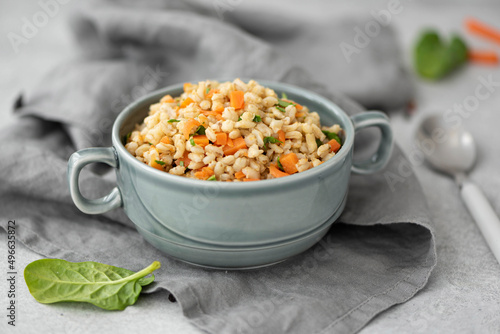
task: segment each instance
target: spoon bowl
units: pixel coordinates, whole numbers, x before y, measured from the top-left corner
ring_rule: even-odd
[[[471,170],[476,160],[476,146],[472,135],[460,127],[453,127],[446,123],[441,115],[433,115],[424,119],[418,129],[416,135],[416,142],[421,149],[430,165],[437,170],[448,174],[454,177],[456,182],[460,188],[460,193],[464,203],[473,217],[485,240],[498,262],[500,263],[500,220],[481,190],[473,183],[467,179],[466,173]]]
[[[468,172],[473,166],[476,160],[476,146],[472,135],[461,127],[453,127],[446,123],[443,118],[437,115],[432,115],[423,120],[417,132],[417,142],[422,148],[427,160],[434,168],[438,170],[454,176],[459,174]]]

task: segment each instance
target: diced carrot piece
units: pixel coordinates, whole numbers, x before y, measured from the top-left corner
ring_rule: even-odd
[[[227,146],[232,147],[234,147],[234,143],[232,139],[228,136],[227,139]]]
[[[297,114],[296,112],[296,117],[300,117],[304,116],[304,113],[300,112],[298,112]]]
[[[202,110],[201,113],[202,114],[205,116],[215,116],[216,113],[214,111],[208,110]]]
[[[181,103],[180,107],[183,108],[184,108],[188,106],[192,103],[194,103],[194,99],[193,101],[190,97],[188,97]]]
[[[186,140],[190,138],[189,137],[193,128],[198,128],[201,124],[196,120],[197,119],[191,118],[187,120],[184,126],[183,133]]]
[[[280,143],[285,143],[286,135],[285,137],[285,132],[282,130],[278,130],[278,139],[282,142]]]
[[[218,93],[220,92],[216,89],[210,89],[208,93],[208,94],[205,95],[205,98],[210,99],[214,96],[213,95]]]
[[[151,167],[152,167],[159,170],[163,171],[164,169],[162,165],[158,163],[154,160],[152,160],[151,163]]]
[[[216,139],[215,144],[219,146],[225,146],[227,144],[227,140],[228,138],[227,134],[222,132],[223,133],[216,133]]]
[[[198,119],[205,128],[208,126],[208,118],[204,115],[203,114],[198,116]]]
[[[188,82],[186,83],[184,83],[183,88],[186,93],[188,89],[192,87],[192,84]]]
[[[260,179],[252,178],[244,178],[243,180],[244,182],[253,181],[260,181]]]
[[[209,143],[209,141],[206,135],[195,135],[197,136],[193,136],[193,140],[195,143],[195,144],[200,146],[203,147],[207,146]]]
[[[489,40],[500,44],[500,29],[493,27],[473,18],[466,18],[465,25],[469,32],[476,35],[480,36]]]
[[[468,57],[469,61],[480,64],[493,65],[498,65],[499,61],[499,57],[495,51],[485,51],[469,50],[468,55]]]
[[[338,151],[341,147],[341,145],[334,139],[333,139],[328,142],[329,146],[330,145],[333,152],[337,153]]]
[[[214,175],[214,171],[209,167],[208,166],[204,167],[199,171],[195,173],[195,177],[199,179],[205,180],[209,178],[210,176]]]
[[[269,166],[269,170],[271,174],[271,175],[277,178],[287,176],[291,175],[280,170],[279,169],[276,165],[272,164]]]
[[[244,104],[244,93],[245,92],[236,90],[230,93],[230,103],[231,107],[236,108],[234,109],[239,109],[243,108]]]
[[[243,172],[239,171],[241,172],[236,172],[234,175],[236,179],[242,179],[246,177],[246,176]]]
[[[171,95],[166,95],[159,101],[162,103],[169,103],[174,102],[174,100]]]
[[[170,144],[171,142],[169,137],[168,136],[164,136],[161,140],[160,142],[166,144]]]
[[[188,167],[191,161],[188,157],[189,153],[189,151],[185,151],[182,158],[180,158],[175,161],[177,166],[179,166],[182,161],[184,163],[184,167]]]
[[[245,140],[241,137],[239,137],[231,141],[235,144],[231,147],[228,145],[224,146],[223,151],[225,156],[226,155],[232,155],[234,154],[241,149],[246,149],[247,147]]]
[[[303,109],[303,106],[299,104],[294,101],[286,99],[281,99],[286,102],[293,103],[295,106],[298,112],[299,111]]]
[[[293,174],[297,172],[298,172],[296,165],[297,164],[299,160],[296,154],[292,152],[284,155],[280,158],[280,162],[283,167],[284,171],[289,174]]]
[[[216,109],[213,109],[214,112],[218,113],[222,113],[224,110],[224,106],[221,106]]]

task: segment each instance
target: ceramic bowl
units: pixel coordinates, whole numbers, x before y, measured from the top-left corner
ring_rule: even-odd
[[[278,262],[307,249],[320,239],[343,210],[351,171],[364,174],[376,172],[384,166],[390,155],[393,141],[391,128],[385,114],[378,112],[366,112],[350,117],[334,103],[306,89],[280,83],[259,80],[260,84],[273,89],[279,94],[286,93],[289,98],[319,113],[323,125],[340,124],[345,133],[343,146],[334,157],[322,164],[304,172],[277,179],[248,182],[213,182],[191,179],[173,175],[157,170],[135,159],[124,147],[121,139],[145,118],[151,105],[167,94],[178,97],[183,91],[183,84],[170,86],[152,93],[132,103],[122,111],[115,121],[112,131],[112,147],[83,149],[73,154],[68,162],[68,176],[71,195],[76,206],[85,213],[97,214],[121,207],[137,227],[138,231],[153,245],[168,254],[182,260],[200,265],[224,268],[247,268]],[[105,197],[98,199],[87,199],[81,195],[78,185],[79,173],[84,166],[94,162],[102,162],[116,168],[117,186]],[[378,150],[370,160],[353,164],[352,158],[354,137],[357,130],[373,126],[380,128],[382,134]]]

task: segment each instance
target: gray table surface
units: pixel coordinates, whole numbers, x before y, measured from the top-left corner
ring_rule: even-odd
[[[500,333],[500,267],[488,249],[482,237],[459,197],[457,188],[451,179],[433,172],[424,165],[417,165],[416,171],[428,199],[436,227],[438,263],[426,287],[413,298],[382,313],[364,328],[360,333]],[[0,270],[0,307],[4,310],[0,322],[0,332],[37,333],[77,333],[136,332],[199,333],[200,331],[184,319],[178,304],[169,302],[167,292],[142,296],[136,305],[121,312],[102,312],[86,305],[70,304],[41,305],[32,298],[20,276],[16,288],[17,317],[16,328],[7,325],[4,306],[8,306],[6,276],[7,239],[5,233],[0,233]],[[61,5],[56,15],[15,53],[6,37],[9,32],[19,32],[23,17],[31,17],[42,9],[37,1],[2,0],[0,6],[0,121],[2,125],[12,121],[10,108],[17,94],[57,63],[72,56],[73,42],[65,24],[66,14],[72,3]],[[463,18],[470,15],[499,26],[500,3],[484,1],[478,2],[415,2],[402,0],[403,11],[393,17],[392,24],[396,27],[401,44],[405,51],[405,59],[409,65],[411,45],[422,27],[435,27],[446,33],[453,31],[463,32]],[[470,66],[445,81],[435,84],[415,81],[417,107],[412,117],[408,117],[401,113],[392,113],[391,120],[398,142],[408,154],[415,152],[412,137],[419,119],[427,113],[446,110],[470,96],[478,85],[478,77],[492,75],[500,81],[499,67]],[[500,91],[495,91],[488,99],[481,101],[479,106],[464,122],[476,138],[479,148],[479,161],[470,176],[483,190],[496,212],[500,214],[500,180],[498,168],[489,161],[487,151],[499,155],[500,133],[493,124],[500,124]],[[364,1],[354,4],[344,1],[342,11],[369,15],[371,9],[387,9],[387,1]],[[16,246],[18,268],[24,268],[29,262],[42,258],[18,242]],[[475,47],[500,51],[500,47],[468,36],[468,42]]]

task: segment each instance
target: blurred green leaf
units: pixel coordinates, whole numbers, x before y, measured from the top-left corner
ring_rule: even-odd
[[[414,52],[415,62],[415,67],[417,72],[421,77],[433,80],[438,80],[444,77],[464,64],[467,60],[467,47],[464,41],[458,35],[453,35],[448,45],[444,42],[436,31],[425,31],[420,37],[416,44]]]

